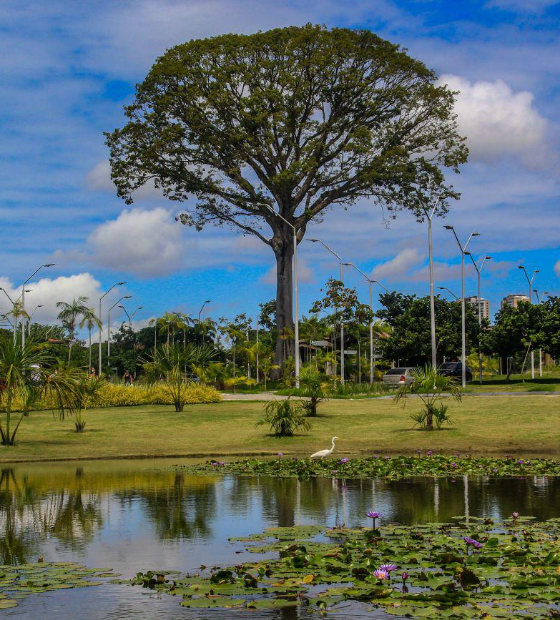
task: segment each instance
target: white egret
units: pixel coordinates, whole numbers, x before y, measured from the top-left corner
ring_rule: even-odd
[[[316,452],[316,453],[312,454],[310,458],[324,458],[330,455],[334,451],[335,445],[335,440],[339,439],[337,437],[333,437],[332,440],[332,446],[331,448]]]

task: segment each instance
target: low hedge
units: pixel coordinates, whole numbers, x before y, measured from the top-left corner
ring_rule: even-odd
[[[150,386],[137,384],[131,386],[106,383],[101,387],[98,400],[90,406],[98,408],[144,405],[169,405],[173,404],[170,394],[164,384],[157,384]],[[219,402],[221,397],[218,391],[212,387],[194,383],[185,388],[185,404],[195,404]],[[39,402],[33,409],[37,410],[47,410],[57,408],[53,398],[47,397]],[[21,403],[16,402],[13,410],[21,410]]]

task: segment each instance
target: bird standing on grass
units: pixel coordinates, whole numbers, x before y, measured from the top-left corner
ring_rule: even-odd
[[[339,439],[337,437],[333,437],[332,440],[332,446],[331,448],[316,452],[316,453],[312,454],[310,458],[324,458],[330,455],[334,451],[335,445],[335,440]]]

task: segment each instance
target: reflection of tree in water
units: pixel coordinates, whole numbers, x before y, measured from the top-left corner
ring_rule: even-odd
[[[190,476],[186,477],[182,472],[177,472],[172,486],[138,491],[125,491],[116,495],[124,501],[131,501],[139,497],[144,505],[148,519],[161,539],[188,539],[198,537],[207,538],[211,533],[210,523],[216,511],[216,497],[215,482]]]
[[[29,531],[22,527],[24,520],[26,509],[25,494],[19,486],[12,468],[2,468],[0,472],[0,564],[22,564],[28,562],[32,556],[37,553],[37,542]]]
[[[39,540],[47,535],[54,536],[73,550],[83,548],[93,537],[95,533],[103,524],[100,508],[100,498],[97,494],[81,489],[79,469],[76,476],[77,483],[71,490],[63,489],[44,493],[37,490],[28,476],[23,476],[19,482],[12,468],[3,468],[0,473],[0,535],[0,552],[4,563],[25,563],[38,553]]]

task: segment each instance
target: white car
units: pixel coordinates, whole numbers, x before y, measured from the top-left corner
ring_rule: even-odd
[[[414,367],[401,367],[388,370],[386,374],[383,375],[382,380],[383,384],[389,387],[393,387],[397,388],[402,386],[411,384],[414,380],[413,373],[415,369]]]

